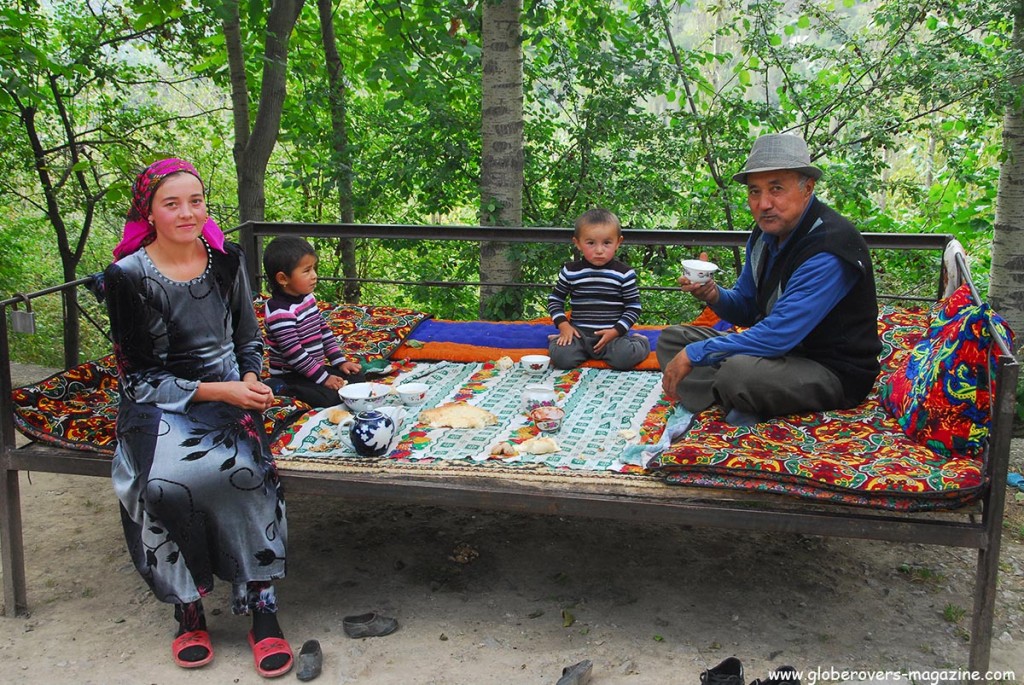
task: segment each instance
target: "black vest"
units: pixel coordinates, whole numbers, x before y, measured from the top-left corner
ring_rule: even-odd
[[[848,408],[858,405],[869,393],[880,370],[878,359],[881,348],[877,330],[878,310],[872,263],[866,243],[853,224],[815,197],[800,224],[786,240],[770,272],[764,273],[767,256],[761,229],[755,228],[751,237],[751,269],[757,288],[757,299],[762,318],[768,315],[796,269],[810,257],[823,252],[830,253],[854,267],[861,275],[851,290],[804,339],[791,353],[812,359],[831,369],[841,379]]]

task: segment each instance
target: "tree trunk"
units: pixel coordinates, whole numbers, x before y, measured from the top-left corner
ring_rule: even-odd
[[[228,15],[223,23],[231,84],[231,92],[235,139],[233,149],[238,190],[239,222],[262,221],[265,215],[265,179],[267,166],[280,129],[281,114],[286,93],[287,69],[287,55],[290,37],[305,0],[274,0],[267,16],[261,89],[255,117],[251,124],[248,97],[249,90],[245,69],[244,47],[241,36],[238,0],[229,0],[224,4]],[[249,274],[259,274],[260,254],[247,254]],[[247,245],[251,237],[243,230],[242,243]]]
[[[1018,99],[1007,104],[1003,128],[1003,151],[1005,158],[1001,164],[994,225],[989,293],[990,303],[1007,321],[1018,336],[1024,335],[1024,298],[1020,297],[1024,289],[1024,108]],[[1015,50],[1024,49],[1024,2],[1014,2],[1014,24],[1012,45]],[[1017,93],[1024,85],[1024,78],[1018,73],[1011,78]]]
[[[522,7],[522,0],[486,0],[482,9],[482,139],[480,224],[486,226],[520,226],[522,222],[522,200],[524,177],[523,134],[523,61],[520,18]],[[480,280],[484,283],[511,283],[520,280],[521,266],[511,258],[510,244],[502,242],[484,242],[480,249]],[[505,287],[483,285],[480,296],[480,318],[485,319],[520,319],[522,312],[521,291]]]
[[[82,216],[82,226],[77,243],[72,250],[71,237],[60,206],[58,191],[51,172],[65,173],[50,161],[36,125],[37,108],[21,106],[20,117],[32,150],[34,164],[45,199],[47,217],[55,232],[65,282],[76,280],[77,271],[95,214],[95,205],[106,191],[91,189],[86,175],[80,170],[76,171],[73,166],[81,161],[76,145],[76,133],[55,78],[51,75],[50,80],[53,103],[61,115],[70,161],[68,174],[77,180],[81,195],[79,208]],[[65,369],[79,365],[80,331],[79,310],[77,304],[77,288],[70,288],[63,293],[63,344]]]
[[[338,190],[338,215],[341,223],[354,223],[354,216],[352,189],[352,173],[351,152],[347,135],[346,92],[344,69],[337,48],[333,22],[333,0],[318,0],[318,8],[321,25],[321,32],[328,77],[332,127],[332,170]],[[343,239],[338,242],[337,254],[341,259],[344,278],[353,279],[358,277],[354,239]],[[344,292],[345,302],[359,303],[362,289],[357,281],[349,281],[345,285]]]

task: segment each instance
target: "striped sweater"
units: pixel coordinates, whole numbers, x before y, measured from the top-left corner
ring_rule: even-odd
[[[324,383],[329,375],[325,369],[324,363],[325,357],[332,366],[337,366],[347,361],[318,307],[315,297],[311,294],[304,296],[293,297],[286,294],[276,294],[265,303],[265,324],[267,333],[270,371],[271,376],[281,376],[290,372],[300,374],[319,384]]]
[[[640,295],[635,271],[619,260],[613,259],[602,267],[595,266],[583,259],[566,263],[559,272],[557,283],[548,299],[547,308],[555,326],[570,319],[566,314],[566,301],[571,300],[571,324],[585,333],[615,327],[623,336],[638,322],[641,311]]]

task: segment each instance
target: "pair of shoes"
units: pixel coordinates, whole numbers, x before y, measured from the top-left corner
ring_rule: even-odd
[[[396,619],[380,615],[374,612],[359,615],[343,617],[343,629],[346,635],[352,638],[386,636],[398,630],[398,623]]]
[[[700,679],[701,685],[745,685],[743,673],[743,666],[739,659],[734,657],[728,657],[712,669],[707,669],[700,674]]]
[[[590,682],[593,664],[591,660],[587,659],[570,666],[563,669],[561,678],[557,681],[556,685],[585,685]]]
[[[255,667],[258,674],[265,678],[274,678],[288,673],[294,665],[293,653],[288,642],[284,638],[268,637],[256,642],[252,630],[248,634],[248,642],[253,652]],[[262,668],[262,662],[268,657],[282,654],[286,654],[288,658],[285,664],[277,669],[270,670]]]
[[[212,645],[208,631],[204,630],[195,630],[186,632],[176,637],[172,643],[172,655],[175,663],[180,667],[188,669],[201,667],[211,662],[214,656]],[[192,647],[201,647],[206,649],[207,653],[206,657],[195,661],[186,660],[180,657],[184,651]]]
[[[797,672],[795,668],[791,666],[785,665],[777,668],[764,679],[756,679],[749,684],[752,685],[801,685],[800,680],[797,676]]]
[[[318,640],[312,639],[306,641],[302,646],[299,653],[297,661],[298,665],[297,675],[297,679],[302,682],[313,680],[321,674],[322,668],[322,652],[320,644]]]

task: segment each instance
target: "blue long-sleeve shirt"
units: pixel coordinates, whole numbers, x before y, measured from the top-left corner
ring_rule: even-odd
[[[685,349],[692,364],[696,366],[712,365],[732,355],[743,354],[768,358],[782,357],[796,347],[851,290],[860,276],[855,269],[830,253],[821,253],[812,257],[797,268],[769,314],[758,322],[759,313],[754,276],[751,269],[750,246],[748,242],[744,267],[733,289],[718,288],[719,301],[712,309],[720,318],[737,325],[751,327],[741,332],[691,343]],[[769,253],[764,272],[770,271],[781,249],[775,236],[763,235]]]

